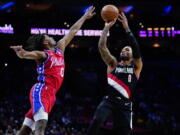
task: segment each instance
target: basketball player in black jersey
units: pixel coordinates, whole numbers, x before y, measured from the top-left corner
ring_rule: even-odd
[[[132,127],[132,107],[131,96],[134,89],[136,83],[140,76],[140,73],[142,69],[142,63],[140,51],[139,46],[128,25],[127,17],[123,14],[125,13],[120,13],[119,16],[118,20],[122,23],[124,29],[125,29],[128,39],[130,43],[129,46],[125,46],[120,53],[121,62],[116,61],[118,60],[113,56],[112,56],[106,45],[107,39],[107,35],[109,31],[110,28],[115,24],[116,20],[112,21],[113,22],[106,23],[99,41],[99,45],[98,45],[101,56],[107,66],[107,71],[108,77],[107,75],[108,83],[108,91],[109,91],[108,95],[104,97],[102,101],[97,108],[93,118],[93,120],[88,130],[88,135],[97,135],[100,127],[103,123],[107,120],[108,116],[112,115],[113,121],[113,135],[130,135]]]

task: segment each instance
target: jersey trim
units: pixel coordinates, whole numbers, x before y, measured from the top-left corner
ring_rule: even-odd
[[[50,56],[49,52],[47,51],[49,50],[44,50],[44,52],[47,56],[47,57],[43,63],[45,63],[49,60]]]
[[[128,86],[122,82],[122,81],[115,76],[111,74],[108,74],[108,84],[117,90],[120,94],[129,99],[131,96],[131,92]]]
[[[37,71],[38,75],[37,80],[40,82],[45,82],[45,74],[44,76],[45,68],[45,64],[43,62],[42,64],[38,64]]]
[[[55,54],[58,50],[62,55],[64,55],[64,51],[63,51],[59,48],[55,48]]]
[[[44,85],[45,84],[39,83],[35,85],[33,92],[33,113],[39,112],[37,111],[42,107],[45,112],[45,109],[42,103],[41,97],[41,93]]]

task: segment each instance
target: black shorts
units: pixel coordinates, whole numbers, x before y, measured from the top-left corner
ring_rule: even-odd
[[[120,129],[124,128],[128,130],[131,130],[132,128],[132,102],[129,100],[122,97],[119,97],[105,96],[97,108],[95,115],[100,115],[104,114],[108,117],[110,115],[112,116],[113,120],[113,128],[117,130]]]
[[[113,120],[113,135],[129,135],[131,134],[132,124],[132,102],[129,100],[122,97],[109,96],[105,96],[101,102],[98,106],[96,110],[92,121],[88,129],[87,135],[99,135],[102,133],[99,133],[100,127],[107,119],[110,116],[112,116]]]

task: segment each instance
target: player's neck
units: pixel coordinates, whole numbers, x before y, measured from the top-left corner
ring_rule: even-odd
[[[53,52],[55,51],[54,47],[48,47],[49,50]]]
[[[122,60],[121,59],[120,64],[124,65],[128,65],[132,63],[131,62],[130,60],[128,61],[124,60],[126,61]]]
[[[52,51],[53,53],[55,50],[54,46],[48,45],[50,44],[46,44],[44,45],[45,49]]]

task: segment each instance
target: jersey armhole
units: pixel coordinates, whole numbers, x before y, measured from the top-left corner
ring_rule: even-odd
[[[55,49],[58,51],[63,55],[64,55],[64,50],[63,52],[60,48],[56,47]]]
[[[50,55],[48,51],[44,51],[44,52],[47,56],[47,58],[43,59],[42,62],[45,63],[49,60],[50,56]]]
[[[134,66],[133,65],[134,74],[136,78],[136,80],[140,80],[138,79],[141,78],[136,75]]]

